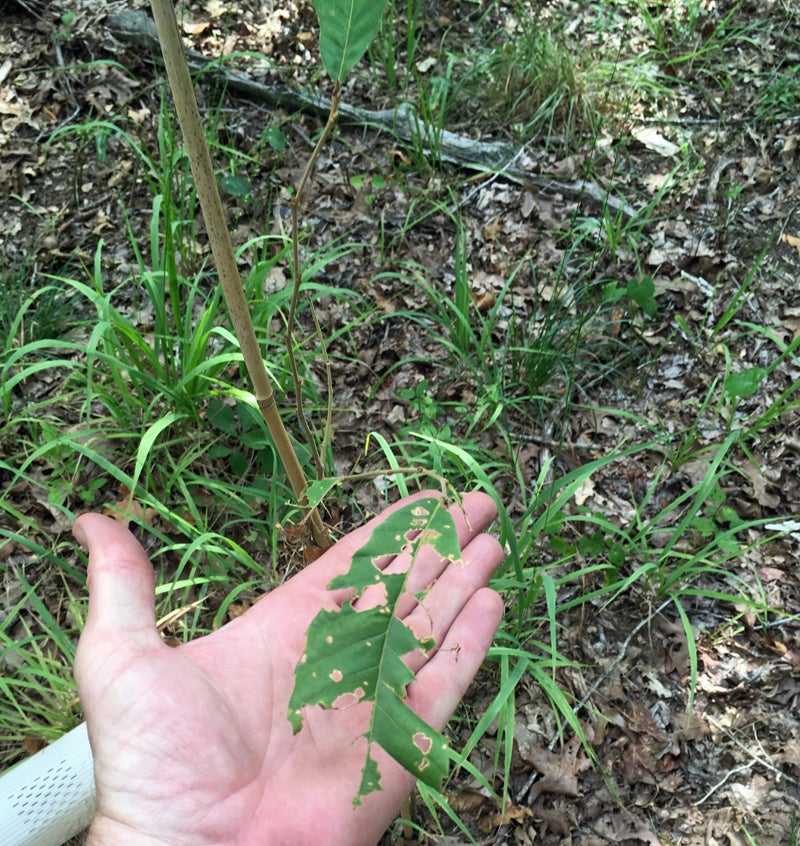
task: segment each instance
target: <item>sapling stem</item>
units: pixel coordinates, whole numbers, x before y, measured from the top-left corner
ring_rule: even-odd
[[[150,0],[170,86],[188,154],[200,204],[224,296],[252,385],[257,404],[268,427],[298,503],[302,506],[306,501],[307,480],[279,413],[274,393],[263,360],[244,293],[200,115],[171,0]],[[322,547],[329,546],[328,536],[318,512],[313,508],[309,515],[313,544]]]
[[[325,125],[307,163],[295,193],[290,202],[292,230],[292,274],[293,286],[287,323],[286,339],[288,358],[296,395],[297,415],[305,431],[316,469],[318,479],[322,479],[324,475],[323,458],[330,429],[332,408],[331,403],[331,378],[330,369],[320,328],[312,305],[312,313],[316,330],[325,361],[328,386],[328,399],[327,414],[322,444],[318,449],[314,435],[304,413],[303,400],[303,384],[299,374],[295,352],[294,330],[302,278],[299,250],[299,205],[306,185],[312,173],[320,152],[335,124],[338,116],[338,107],[341,101],[341,85],[336,81],[332,94],[330,111]]]

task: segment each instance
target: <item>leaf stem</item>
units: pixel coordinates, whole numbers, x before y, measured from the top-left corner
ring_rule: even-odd
[[[312,173],[320,152],[335,124],[338,116],[338,107],[341,101],[341,88],[338,82],[334,86],[328,118],[305,168],[295,193],[290,202],[292,229],[292,271],[293,287],[287,323],[286,343],[291,374],[295,388],[297,415],[305,431],[312,454],[318,479],[324,478],[324,464],[315,437],[305,416],[303,398],[303,382],[300,377],[295,352],[295,335],[294,330],[302,280],[299,250],[299,205],[307,183]],[[322,451],[323,455],[329,435],[332,410],[331,405],[332,399],[330,390],[332,382],[330,368],[320,327],[314,313],[314,322],[324,359],[328,386],[328,404]]]

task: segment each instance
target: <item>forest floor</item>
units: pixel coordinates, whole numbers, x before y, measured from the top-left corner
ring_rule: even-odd
[[[344,474],[357,464],[370,432],[392,437],[416,421],[442,426],[435,413],[457,401],[469,409],[479,392],[467,373],[454,370],[429,330],[401,316],[427,307],[424,292],[390,271],[417,262],[446,297],[454,289],[456,225],[448,210],[458,210],[476,307],[488,309],[502,297],[510,311],[494,328],[511,333],[514,313],[533,314],[552,293],[547,281],[570,266],[575,229],[605,244],[590,271],[602,284],[653,281],[634,320],[588,328],[587,359],[617,345],[631,351],[625,363],[582,383],[568,412],[545,419],[510,405],[501,437],[489,427],[473,435],[499,454],[514,453],[515,472],[496,482],[515,517],[525,511],[518,486],[533,486],[548,455],[563,474],[618,447],[648,441],[655,427],[692,436],[673,476],[659,480],[656,509],[708,472],[707,447],[725,441],[735,412],[711,397],[727,368],[764,367],[800,334],[800,169],[800,89],[773,82],[800,68],[800,8],[775,0],[703,2],[696,30],[713,55],[655,66],[664,93],[609,95],[605,123],[595,132],[560,115],[563,130],[523,140],[493,118],[478,89],[455,94],[445,128],[473,140],[503,140],[519,152],[514,166],[554,182],[512,180],[434,161],[427,169],[391,134],[342,124],[322,154],[301,210],[310,254],[338,241],[359,244],[330,259],[315,278],[335,288],[356,290],[392,320],[364,326],[347,342],[356,353],[332,358],[336,469]],[[694,582],[699,595],[685,607],[697,640],[690,645],[674,608],[643,591],[616,602],[585,602],[560,618],[569,667],[559,670],[559,684],[589,703],[585,745],[561,728],[536,684],[524,682],[517,688],[513,756],[506,785],[494,784],[511,801],[501,812],[467,780],[449,785],[451,804],[483,844],[796,844],[800,828],[800,415],[796,403],[773,421],[768,408],[797,389],[800,360],[791,356],[750,395],[742,388],[734,417],[765,422],[737,458],[738,474],[726,479],[726,502],[744,520],[774,518],[727,567],[733,580],[760,590],[768,615],[714,601],[715,575]],[[132,263],[128,225],[147,243],[150,212],[137,162],[110,134],[53,132],[93,121],[123,124],[155,148],[160,94],[147,52],[112,36],[105,16],[119,4],[68,2],[40,5],[0,2],[0,262],[34,265],[40,273],[94,262],[98,239],[104,239],[104,267],[112,278]],[[234,243],[286,226],[287,186],[295,185],[323,120],[315,115],[282,114],[240,95],[200,88],[205,113],[219,108],[220,142],[262,153],[240,180],[226,181]],[[318,85],[314,10],[306,3],[192,2],[182,22],[187,45],[209,56],[247,51],[264,54],[284,70],[282,81],[298,90]],[[667,21],[671,5],[609,2],[536,4],[538,25],[551,27],[579,49],[601,53],[622,68],[652,42],[653,31],[630,10],[648,8]],[[467,55],[482,35],[524,26],[508,6],[452,1],[422,5],[414,68],[419,77],[436,72],[426,62],[443,48]],[[623,522],[634,520],[657,463],[645,451],[595,474],[579,499]],[[374,110],[395,108],[398,98],[375,60],[345,87],[345,103]],[[41,515],[42,535],[64,537],[70,525],[52,503],[21,487],[13,500],[19,513]],[[575,187],[585,179],[631,208],[610,218]],[[349,321],[349,306],[332,297],[318,301],[318,320],[333,333]],[[477,717],[495,693],[489,673],[479,678],[465,705]],[[486,773],[495,751],[487,735],[472,761]],[[363,512],[378,507],[374,489],[355,493]],[[5,547],[6,576],[22,562],[23,551]],[[284,271],[274,267],[265,283],[278,290],[288,284]],[[245,55],[241,67],[268,83],[272,77]],[[453,830],[427,842],[463,843],[466,835]],[[415,218],[415,208],[432,196],[431,213]],[[52,389],[43,370],[36,400]],[[280,131],[258,147],[270,124]],[[585,272],[576,251],[572,272]],[[666,25],[663,38],[679,37]]]

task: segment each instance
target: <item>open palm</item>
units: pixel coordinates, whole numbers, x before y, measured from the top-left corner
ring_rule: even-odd
[[[296,664],[304,649],[307,626],[319,610],[339,607],[349,594],[325,590],[332,577],[348,571],[353,553],[368,539],[375,521],[348,535],[310,566],[219,631],[174,649],[164,644],[155,626],[153,570],[142,548],[127,530],[109,518],[87,513],[75,522],[75,536],[89,547],[89,614],[76,659],[76,676],[94,754],[98,809],[88,844],[173,844],[183,846],[282,844],[375,844],[413,785],[412,777],[385,755],[377,754],[383,790],[365,797],[363,806],[353,807],[366,754],[365,738],[371,707],[368,702],[338,710],[306,709],[303,729],[294,736],[286,715]],[[424,720],[441,730],[484,658],[502,613],[501,598],[485,586],[503,557],[498,542],[482,532],[495,516],[494,504],[483,494],[466,495],[463,510],[453,509],[466,564],[451,564],[426,547],[414,563],[399,614],[418,636],[433,635],[439,648],[430,654],[412,653],[406,661],[418,677],[408,688],[408,703]],[[381,562],[388,571],[404,571],[410,565],[406,555]],[[412,596],[434,583],[421,607]]]

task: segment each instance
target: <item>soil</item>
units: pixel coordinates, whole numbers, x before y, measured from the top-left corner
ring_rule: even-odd
[[[800,66],[800,10],[790,2],[705,0],[696,30],[699,43],[721,43],[713,60],[658,65],[669,78],[670,96],[610,102],[606,124],[590,143],[579,125],[564,137],[519,139],[490,117],[477,92],[467,92],[448,117],[449,130],[519,144],[521,166],[571,184],[589,176],[645,216],[643,226],[606,227],[596,208],[578,198],[446,166],[422,169],[390,135],[342,125],[323,153],[302,210],[310,251],[341,238],[364,245],[328,262],[317,278],[369,298],[388,315],[379,332],[365,324],[351,340],[358,354],[333,358],[337,470],[346,473],[358,464],[368,432],[395,435],[421,409],[397,398],[422,384],[441,407],[457,397],[467,407],[477,392],[466,368],[460,373],[425,327],[403,321],[402,312],[426,306],[421,290],[379,273],[417,262],[448,296],[455,281],[453,217],[441,211],[408,228],[411,198],[436,197],[443,209],[457,205],[463,223],[476,307],[498,300],[512,271],[517,272],[507,300],[517,313],[532,315],[548,295],[548,282],[573,247],[564,238],[580,219],[606,247],[592,258],[598,286],[652,278],[657,311],[586,329],[583,358],[613,356],[614,364],[584,382],[568,413],[536,420],[512,404],[503,422],[512,442],[485,431],[486,449],[516,456],[517,475],[499,483],[515,517],[524,510],[518,484],[531,488],[550,457],[552,473],[568,473],[620,445],[648,442],[656,428],[676,433],[676,451],[689,444],[671,474],[659,475],[660,455],[641,451],[596,473],[579,500],[625,526],[645,507],[655,513],[705,476],[711,449],[724,441],[732,421],[766,420],[726,483],[726,503],[743,519],[773,518],[772,528],[750,531],[747,551],[727,562],[729,580],[761,592],[768,615],[708,598],[732,588],[714,571],[682,587],[682,607],[697,637],[694,657],[675,604],[642,585],[613,603],[599,593],[562,614],[559,647],[569,664],[558,669],[557,684],[585,706],[578,711],[586,744],[556,718],[539,680],[523,677],[516,694],[513,756],[506,774],[495,774],[494,728],[473,752],[472,761],[510,801],[499,809],[466,776],[449,785],[448,797],[479,843],[496,844],[790,844],[800,837],[800,417],[797,405],[770,422],[769,407],[800,381],[800,359],[790,357],[727,417],[714,392],[729,356],[734,368],[765,367],[800,334],[798,121],[791,111],[764,113],[769,72]],[[125,221],[146,240],[150,206],[139,163],[113,134],[68,131],[88,122],[118,120],[153,147],[159,108],[158,74],[144,51],[111,36],[105,18],[117,3],[0,1],[0,255],[6,267],[23,264],[41,274],[92,264],[99,239],[104,239],[103,270],[121,280],[133,262]],[[249,151],[269,125],[279,127],[287,146],[262,144],[263,155],[247,174],[246,194],[230,181],[229,207],[235,244],[286,224],[286,186],[295,184],[322,121],[316,116],[281,114],[243,98],[200,86],[204,112],[222,99],[221,142]],[[249,50],[268,55],[288,85],[326,90],[316,59],[315,21],[311,4],[242,2],[232,9],[211,0],[187,3],[183,27],[187,45],[209,56]],[[622,62],[642,52],[649,36],[643,21],[598,28],[599,16],[623,13],[622,3],[554,2],[537,5],[537,21]],[[467,49],[479,33],[516,25],[511,11],[495,4],[482,21],[478,3],[422,4],[418,70],[445,37]],[[394,108],[390,86],[369,71],[356,71],[344,99],[368,109]],[[463,741],[496,692],[497,676],[487,670],[470,691],[454,734]],[[42,533],[52,538],[68,532],[63,516],[20,491],[18,509],[41,514]],[[332,297],[318,302],[322,325],[340,327],[351,317],[348,304]],[[380,497],[370,487],[354,494],[362,512],[376,509]],[[265,81],[275,76],[244,56],[239,67]],[[448,824],[435,842],[457,845],[467,838]],[[719,33],[747,25],[748,38],[721,42]],[[56,389],[45,378],[29,390],[36,401]],[[670,21],[672,4],[650,4],[655,17]],[[581,589],[587,595],[600,586],[588,570]],[[268,282],[279,289],[287,278],[277,269]],[[547,561],[546,545],[530,552]],[[693,163],[674,174],[679,159]],[[208,252],[200,237],[198,261]]]

